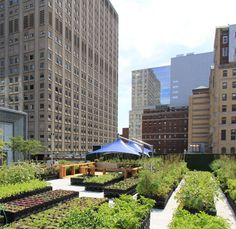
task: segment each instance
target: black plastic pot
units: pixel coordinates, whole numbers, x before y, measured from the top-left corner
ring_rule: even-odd
[[[182,208],[188,211],[192,214],[194,214],[201,213],[199,212],[201,211],[197,209],[184,207]],[[201,210],[203,212],[204,212],[209,215],[216,216],[216,210],[210,210],[212,211],[208,210]]]
[[[14,200],[19,199],[30,196],[38,194],[45,192],[50,191],[53,189],[51,188],[53,187],[49,186],[44,188],[34,190],[32,191],[25,192],[20,194],[4,198],[0,199],[0,203],[4,203],[9,202]]]
[[[117,189],[113,189],[105,188],[104,191],[104,196],[110,198],[114,198],[118,197],[123,194],[132,195],[134,195],[136,193],[136,189],[135,189],[137,185],[133,185],[135,186],[129,187],[129,188],[125,190]]]

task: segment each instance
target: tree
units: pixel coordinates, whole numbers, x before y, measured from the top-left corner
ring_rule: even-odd
[[[45,148],[40,141],[34,140],[25,140],[21,137],[20,136],[16,137],[12,137],[9,142],[8,145],[12,150],[12,151],[16,152],[21,153],[24,155],[24,158],[29,160],[31,155],[33,155],[38,154],[45,150]]]
[[[3,135],[3,131],[1,129],[0,132],[0,166],[2,164],[4,159],[6,155],[5,156],[4,149],[5,143],[2,139],[1,135]]]

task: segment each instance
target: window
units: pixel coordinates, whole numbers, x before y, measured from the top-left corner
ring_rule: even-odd
[[[40,109],[43,109],[44,108],[44,104],[40,104]]]
[[[236,116],[232,116],[234,117],[231,117],[231,122],[232,124],[236,124]]]
[[[236,93],[232,93],[232,100],[236,100]]]
[[[232,83],[232,88],[236,88],[236,81],[235,81],[233,82]]]
[[[231,140],[236,140],[236,129],[232,129],[231,132]]]
[[[227,101],[227,94],[222,94],[222,101]]]
[[[227,57],[228,55],[228,47],[224,47],[223,49],[222,47],[222,57]]]
[[[235,154],[235,147],[231,147],[230,152],[231,154]]]
[[[224,147],[221,148],[221,153],[224,154],[226,153],[226,148]]]
[[[221,130],[221,140],[226,140],[226,130]]]
[[[227,121],[226,117],[222,117],[221,122],[221,124],[226,124],[226,119]]]
[[[236,104],[233,104],[232,107],[232,112],[236,111]]]
[[[233,69],[232,71],[232,75],[235,76],[236,76],[236,69]]]
[[[223,44],[227,44],[228,42],[228,36],[223,36],[223,42],[222,40]]]
[[[223,77],[227,77],[228,73],[227,70],[223,70]]]
[[[222,89],[227,89],[227,82],[223,82],[222,85]]]

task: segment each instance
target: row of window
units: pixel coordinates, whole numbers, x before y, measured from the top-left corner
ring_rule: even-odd
[[[227,77],[229,72],[227,72],[229,71],[225,69],[224,71],[223,69],[223,77]],[[236,68],[235,68],[233,69],[232,70],[232,76],[236,76]]]
[[[227,94],[225,93],[223,94],[222,95],[222,101],[227,101]],[[236,100],[236,93],[232,93],[232,98],[231,96],[232,100]]]
[[[225,130],[221,130],[221,140],[223,141],[227,140],[227,131]],[[230,136],[232,137],[229,139],[233,140],[236,140],[236,129],[232,129],[230,133],[232,134]]]
[[[229,152],[232,154],[235,154],[236,152],[236,148],[235,147],[231,147]],[[222,155],[223,154],[228,153],[226,147],[222,147],[221,150]]]
[[[227,89],[228,87],[228,83],[227,82],[223,82],[222,85],[222,89]],[[236,81],[233,81],[232,84],[232,88],[236,88]]]
[[[227,109],[227,105],[222,105],[222,112],[227,112],[227,110],[230,111]],[[233,104],[231,108],[231,111],[234,112],[236,111],[236,104]]]
[[[226,117],[222,117],[221,120],[221,124],[227,124],[227,118]],[[236,116],[232,116],[234,117],[231,117],[231,124],[236,124]]]

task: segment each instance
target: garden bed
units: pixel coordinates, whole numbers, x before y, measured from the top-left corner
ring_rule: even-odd
[[[57,190],[53,191],[50,191],[39,194],[32,196],[23,198],[9,202],[3,205],[5,210],[6,217],[5,222],[12,222],[20,218],[25,217],[33,213],[35,213],[49,208],[60,202],[62,202],[75,197],[78,196],[78,192],[61,190]]]
[[[23,198],[38,194],[43,193],[49,191],[53,190],[52,189],[51,185],[46,187],[30,191],[25,192],[12,196],[0,199],[0,203],[4,203],[9,202],[14,200]]]
[[[85,188],[85,190],[89,191],[93,191],[100,192],[104,191],[105,186],[113,184],[120,181],[124,179],[123,176],[116,174],[117,175],[108,176],[107,174],[107,178],[105,177],[106,175],[102,175],[99,179],[99,177],[86,178],[84,182]],[[96,180],[97,178],[97,182]]]
[[[71,185],[73,185],[84,186],[84,182],[86,178],[93,177],[95,176],[82,175],[82,176],[71,177],[70,180],[71,181]]]
[[[130,178],[123,180],[119,182],[105,187],[104,192],[104,196],[110,198],[118,197],[123,194],[127,194],[132,195],[136,193],[136,188],[138,181],[138,179],[136,178]]]
[[[171,190],[166,196],[162,196],[150,195],[142,195],[146,198],[148,198],[154,200],[155,202],[154,208],[163,209],[164,209],[168,202],[168,201],[170,198],[174,190]],[[140,198],[140,195],[138,195],[138,198]]]
[[[184,207],[183,209],[186,210],[192,214],[197,214],[201,212],[201,211],[205,213],[212,216],[216,216],[216,209],[212,210],[200,210],[202,211],[199,210],[197,209]]]

